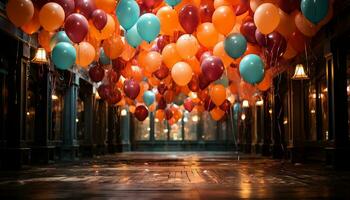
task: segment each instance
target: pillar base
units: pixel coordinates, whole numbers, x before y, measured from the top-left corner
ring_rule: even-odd
[[[62,154],[61,155],[61,159],[64,161],[73,161],[78,160],[79,152],[79,147],[78,145],[75,145],[71,146],[62,146],[61,150]]]
[[[33,146],[31,150],[31,154],[32,162],[35,164],[47,164],[54,163],[55,153],[55,146]]]
[[[347,159],[350,153],[350,148],[348,147],[340,148],[328,147],[324,150],[326,150],[326,164],[329,165],[330,165],[337,169],[348,170],[350,170],[350,160],[348,159]]]
[[[268,144],[262,144],[261,147],[261,152],[262,156],[271,156],[270,145]]]

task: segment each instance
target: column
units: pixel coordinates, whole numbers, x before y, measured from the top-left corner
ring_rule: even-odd
[[[123,110],[120,112],[122,112],[120,118],[120,132],[122,136],[122,151],[125,152],[129,151],[131,150],[130,139],[130,114],[125,107],[123,112]]]
[[[79,145],[79,149],[81,156],[86,157],[93,157],[94,152],[93,137],[93,125],[94,105],[94,96],[93,89],[92,85],[87,85],[84,89],[84,134],[83,139]]]
[[[283,95],[280,89],[276,89],[281,86],[276,85],[278,84],[282,84],[278,82],[275,82],[275,86],[273,95],[273,99],[272,120],[272,135],[273,139],[272,142],[272,157],[277,159],[281,159],[284,155],[284,150],[283,152],[284,146],[284,139],[283,118],[283,106],[282,95]]]
[[[271,154],[270,150],[271,138],[271,127],[272,120],[270,111],[272,112],[271,104],[270,99],[270,95],[271,94],[265,93],[263,97],[264,99],[264,107],[263,114],[264,116],[263,121],[264,125],[263,134],[263,140],[261,148],[262,150],[262,155],[265,156],[270,156]]]
[[[113,106],[108,106],[108,123],[107,142],[107,149],[108,153],[115,153],[117,144],[116,143],[116,138],[118,133],[116,128],[116,124],[118,120],[116,110],[117,112],[117,107]]]

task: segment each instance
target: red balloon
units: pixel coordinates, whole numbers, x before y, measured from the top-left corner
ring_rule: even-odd
[[[213,2],[213,0],[202,0],[199,7],[199,11],[201,22],[202,23],[206,22],[210,22],[212,21],[212,17],[213,13],[215,10]]]
[[[256,41],[256,37],[255,35],[257,27],[255,25],[253,21],[249,20],[243,22],[240,28],[240,31],[244,36],[247,40],[249,42],[254,43],[258,42]]]
[[[276,32],[273,32],[267,35],[267,49],[269,53],[272,57],[282,57],[285,52],[287,47],[287,43],[286,40],[280,33]]]
[[[92,13],[96,8],[93,0],[75,0],[75,11],[83,15],[89,20],[92,14]]]
[[[106,100],[109,98],[112,90],[110,86],[108,85],[102,85],[98,88],[97,92],[98,90],[98,93],[101,98],[101,99]]]
[[[126,96],[133,100],[137,97],[140,91],[140,87],[139,82],[138,84],[135,80],[131,79],[129,80],[125,80],[124,83],[124,87],[123,89]]]
[[[293,48],[295,50],[300,53],[301,51],[302,53],[305,49],[305,45],[309,40],[311,38],[309,38],[304,35],[298,30],[296,29],[289,38],[289,42]]]
[[[163,0],[142,0],[143,5],[147,8],[150,9],[156,8],[157,7],[161,4]]]
[[[94,82],[98,82],[102,81],[102,78],[103,80],[105,74],[105,70],[102,67],[98,66],[94,66],[89,69],[89,75],[92,81]]]
[[[161,85],[160,83],[157,87],[157,89],[160,95],[161,93],[163,95],[166,91],[168,88],[163,82]]]
[[[191,34],[196,31],[198,25],[200,21],[199,12],[197,7],[193,5],[189,4],[188,4],[181,9],[179,13],[179,20],[180,24],[185,31],[186,33]]]
[[[121,75],[120,72],[117,72],[112,69],[108,71],[106,75],[107,77],[108,82],[113,85],[114,84],[116,84],[118,82]]]
[[[170,43],[170,37],[166,35],[161,35],[160,37],[159,35],[157,42],[157,46],[160,51],[161,52],[166,45]]]
[[[148,116],[148,110],[144,105],[140,105],[136,107],[134,114],[136,118],[140,121],[144,121]]]
[[[169,69],[170,68],[166,67],[163,63],[160,68],[153,73],[154,76],[160,80],[162,80],[166,78],[169,74]]]
[[[69,15],[66,19],[64,27],[67,35],[70,39],[71,41],[75,43],[79,43],[84,40],[88,32],[88,22],[86,18],[83,15],[76,13]]]
[[[195,92],[199,91],[199,80],[197,76],[195,75],[193,75],[191,80],[187,85],[189,89],[193,92]]]
[[[91,16],[91,19],[93,23],[93,24],[96,28],[97,30],[101,30],[106,26],[107,22],[107,15],[104,11],[100,9],[96,9],[95,12],[94,10]]]
[[[219,58],[215,56],[211,56],[204,59],[201,64],[201,67],[203,75],[210,81],[215,81],[219,79],[222,75],[224,71],[224,65],[220,58]]]
[[[157,103],[157,109],[163,110],[166,108],[166,104],[167,105],[164,97],[161,97]]]
[[[113,59],[112,62],[112,69],[117,72],[121,72],[124,68],[125,70],[126,64],[126,62],[120,58],[116,58],[118,59]]]
[[[201,74],[200,74],[198,78],[199,83],[198,84],[200,89],[203,90],[208,87],[211,81],[209,81],[205,75]]]
[[[184,101],[184,105],[183,103],[185,109],[190,112],[192,111],[195,106],[195,105],[191,99],[190,98],[186,98]]]
[[[289,14],[295,10],[299,8],[300,4],[300,0],[278,0],[277,3],[277,4],[282,11],[284,11],[284,12]]]
[[[169,109],[169,108],[165,110],[165,116],[167,120],[169,120],[173,117],[173,113],[171,109]]]
[[[54,0],[51,2],[54,2],[60,5],[61,5],[61,6],[64,10],[66,18],[67,17],[74,12],[75,6],[74,0]]]
[[[235,10],[236,16],[239,16],[245,13],[249,10],[250,7],[249,0],[241,0],[240,4],[236,7],[236,12]]]
[[[115,90],[113,91],[112,91],[108,99],[107,98],[107,102],[111,105],[113,105],[119,102],[122,98],[121,92],[119,90]]]
[[[212,110],[216,107],[212,100],[211,100],[209,96],[204,100],[204,107],[207,111],[211,111]]]

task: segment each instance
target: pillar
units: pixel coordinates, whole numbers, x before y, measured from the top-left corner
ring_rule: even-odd
[[[130,139],[130,113],[126,110],[128,109],[124,108],[125,109],[122,114],[121,112],[120,119],[120,131],[122,138],[122,150],[123,152],[127,151],[126,152],[131,150]]]

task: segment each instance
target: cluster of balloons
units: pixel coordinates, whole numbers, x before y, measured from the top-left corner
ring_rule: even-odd
[[[199,112],[208,111],[214,120],[223,120],[233,104],[235,110],[239,109],[238,101],[247,100],[252,104],[256,101],[256,93],[267,91],[271,87],[274,76],[281,71],[288,62],[304,50],[307,43],[333,16],[333,0],[118,0],[9,0],[6,9],[9,20],[28,34],[38,34],[38,40],[41,46],[51,53],[51,60],[58,69],[64,70],[76,65],[88,70],[91,80],[97,83],[99,96],[112,105],[129,105],[129,109],[140,122],[147,118],[149,112],[154,112],[158,121],[167,120],[171,125],[181,119],[183,110]]]

